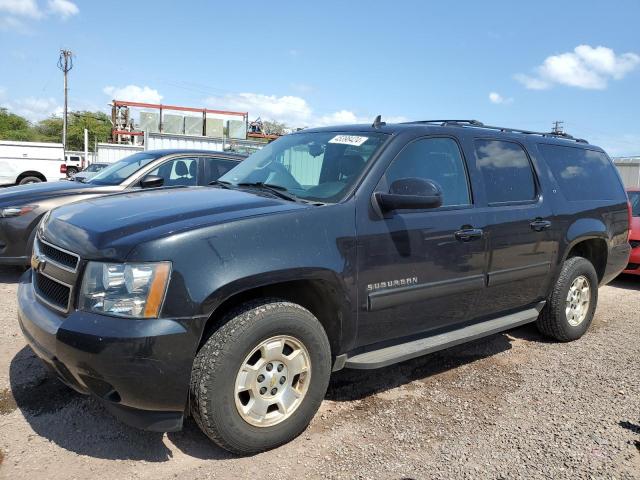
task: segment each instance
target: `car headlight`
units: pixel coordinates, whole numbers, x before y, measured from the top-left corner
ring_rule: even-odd
[[[79,309],[92,312],[132,318],[158,318],[164,300],[171,271],[171,262],[145,263],[113,263],[89,262],[85,270],[78,303]]]
[[[14,206],[4,207],[0,208],[0,218],[16,217],[24,215],[34,210],[38,206],[34,205],[27,205],[23,206]]]

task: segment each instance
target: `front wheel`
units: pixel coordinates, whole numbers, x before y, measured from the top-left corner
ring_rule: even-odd
[[[223,325],[211,335],[198,353],[194,362],[191,381],[191,412],[203,432],[223,448],[238,454],[250,454],[276,447],[293,439],[307,427],[320,405],[327,389],[331,368],[331,359],[329,343],[322,325],[307,309],[293,303],[271,299],[246,304],[223,319]]]
[[[592,263],[582,257],[571,257],[565,261],[555,286],[537,322],[538,329],[546,335],[560,341],[571,341],[580,338],[587,330],[592,321],[597,303],[598,291],[598,278]]]

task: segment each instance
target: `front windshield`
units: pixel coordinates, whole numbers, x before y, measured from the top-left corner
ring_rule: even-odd
[[[157,158],[158,154],[144,152],[140,152],[127,157],[103,169],[96,175],[86,182],[95,185],[105,185],[109,186],[122,184],[121,183],[141,168]]]
[[[220,178],[219,182],[227,182],[235,185],[261,183],[281,187],[301,199],[326,203],[334,203],[340,201],[353,186],[368,162],[384,142],[388,135],[377,132],[349,133],[341,132],[301,132],[282,137],[253,154]]]
[[[629,191],[631,192],[626,192],[628,193],[628,197],[632,208],[632,216],[635,217],[640,217],[640,191]]]

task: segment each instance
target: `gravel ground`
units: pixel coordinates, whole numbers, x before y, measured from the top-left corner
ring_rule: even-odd
[[[630,478],[640,479],[640,278],[622,278],[600,290],[600,300],[594,324],[584,339],[568,344],[548,343],[531,325],[378,371],[342,371],[334,375],[321,410],[309,428],[298,439],[276,450],[245,458],[233,457],[207,441],[191,421],[181,433],[164,434],[136,431],[114,420],[97,402],[74,393],[47,374],[24,342],[16,322],[15,292],[18,275],[14,270],[0,269],[0,478],[57,479],[87,478],[110,479],[295,478]]]

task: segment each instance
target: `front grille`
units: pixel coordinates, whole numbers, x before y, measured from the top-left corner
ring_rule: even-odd
[[[38,248],[43,255],[51,261],[69,269],[75,271],[78,265],[79,257],[73,254],[69,253],[50,244],[46,243],[40,239],[38,239]]]
[[[625,270],[635,270],[639,268],[640,266],[640,264],[636,263],[628,263],[627,268],[626,266]]]
[[[39,272],[34,272],[36,292],[40,298],[49,304],[53,307],[65,312],[67,312],[69,308],[69,302],[71,291],[70,287],[62,284],[50,278]]]
[[[635,248],[640,247],[640,240],[630,240],[629,242],[631,246],[631,248]]]

